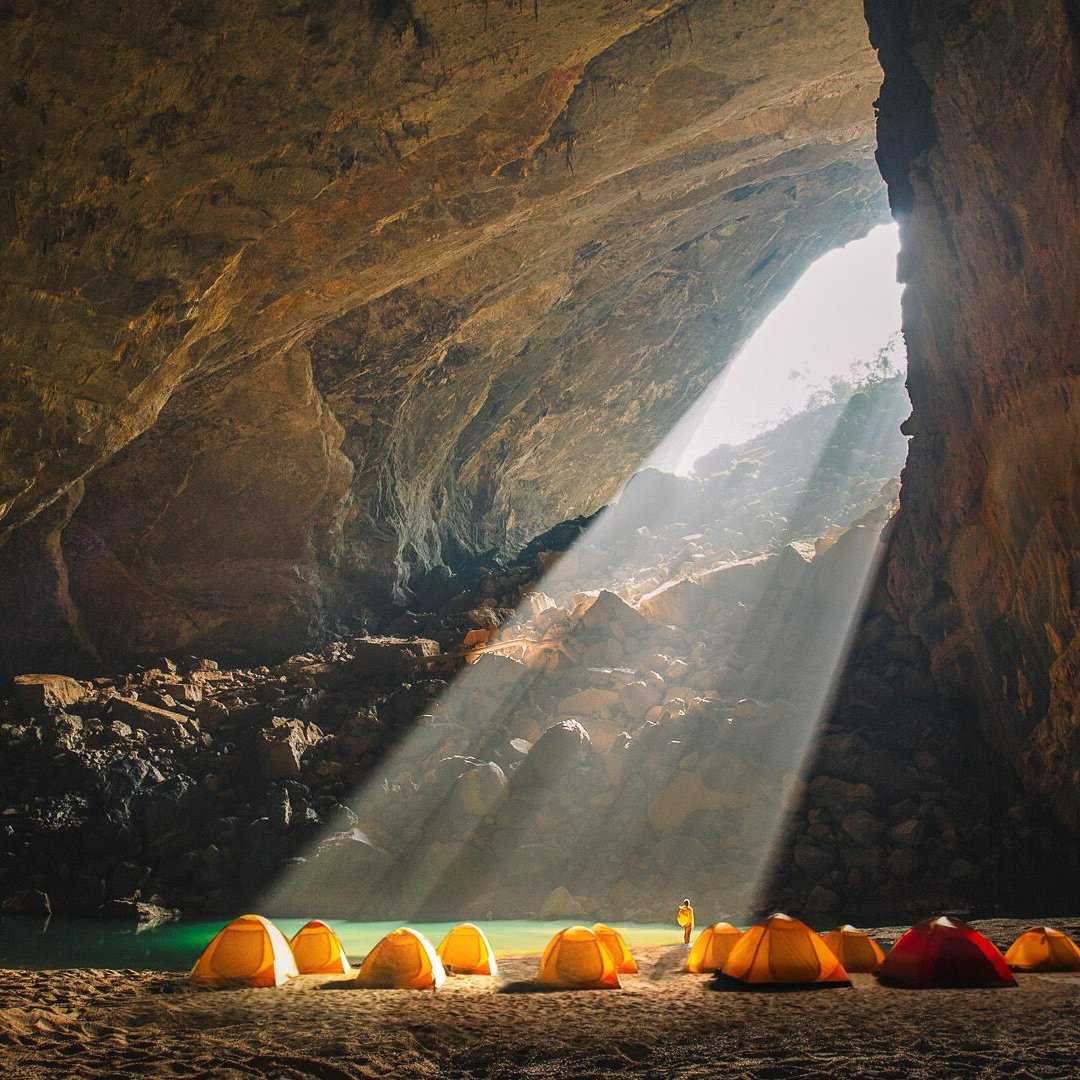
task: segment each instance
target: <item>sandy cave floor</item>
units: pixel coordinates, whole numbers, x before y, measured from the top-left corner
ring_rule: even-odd
[[[767,993],[714,991],[708,978],[681,973],[685,951],[674,946],[639,950],[640,976],[623,976],[624,991],[534,993],[506,991],[536,974],[536,956],[504,958],[500,980],[454,976],[439,993],[337,989],[338,977],[303,977],[278,990],[210,990],[193,988],[176,973],[105,971],[0,971],[0,1077],[268,1077],[337,1079],[381,1077],[590,1077],[608,1075],[683,1077],[894,1077],[955,1076],[1063,1077],[1080,1075],[1080,975],[1020,975],[1017,989],[909,991],[882,987],[872,976],[855,976],[853,989]],[[1000,946],[1029,923],[978,923]],[[895,939],[896,930],[879,933],[882,941]],[[1076,923],[1057,921],[1062,928],[1075,932]]]

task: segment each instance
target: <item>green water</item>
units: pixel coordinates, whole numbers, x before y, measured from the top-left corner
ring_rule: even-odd
[[[180,922],[140,931],[91,920],[53,918],[46,924],[34,918],[0,917],[0,968],[100,968],[187,971],[210,940],[226,922]],[[497,954],[538,953],[556,932],[568,925],[568,921],[494,920],[480,923]],[[391,922],[360,922],[330,921],[351,959],[361,959],[382,936],[400,924]],[[669,924],[616,924],[631,947],[674,944],[682,940],[681,931]],[[453,923],[427,923],[410,923],[436,946]],[[278,919],[276,923],[288,938],[306,921],[299,919]]]

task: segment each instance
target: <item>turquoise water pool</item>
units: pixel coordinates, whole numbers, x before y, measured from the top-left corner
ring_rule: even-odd
[[[139,931],[99,921],[55,918],[46,923],[33,918],[0,918],[0,967],[31,968],[124,968],[175,971],[188,970],[208,942],[227,921],[181,922]],[[495,920],[480,922],[497,954],[539,953],[555,932],[570,924],[566,921]],[[361,958],[383,935],[402,924],[391,922],[363,922],[329,921],[342,940],[350,958]],[[682,941],[681,931],[671,924],[616,924],[631,947],[672,944]],[[408,924],[424,933],[436,946],[453,922]],[[301,927],[305,919],[277,919],[276,923],[288,937]]]

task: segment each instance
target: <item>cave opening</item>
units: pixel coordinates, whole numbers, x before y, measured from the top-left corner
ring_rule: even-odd
[[[832,250],[813,262],[784,296],[649,459],[648,464],[686,475],[694,471],[698,460],[721,445],[737,447],[808,408],[842,400],[880,380],[906,375],[900,306],[902,287],[895,274],[900,241],[897,224],[875,226],[864,236]]]

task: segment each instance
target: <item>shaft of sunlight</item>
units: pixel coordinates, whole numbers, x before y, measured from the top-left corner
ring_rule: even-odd
[[[864,237],[826,254],[811,266],[722,373],[714,381],[698,403],[649,459],[654,466],[683,474],[691,472],[695,460],[718,444],[740,444],[805,408],[815,389],[850,374],[852,364],[871,358],[900,326],[901,285],[896,280],[896,258],[899,252],[899,230],[894,223],[874,228]]]
[[[757,903],[784,825],[784,816],[836,685],[881,553],[881,517],[850,529],[821,557],[788,527],[813,489],[832,484],[843,502],[849,477],[837,462],[879,444],[897,424],[892,414],[866,414],[866,401],[836,408],[829,425],[801,448],[806,486],[771,493],[770,509],[778,524],[768,554],[745,562],[721,555],[668,574],[691,598],[694,617],[640,617],[615,629],[588,625],[580,590],[610,588],[634,604],[658,582],[633,582],[633,567],[665,525],[701,518],[704,492],[713,500],[707,512],[724,516],[723,499],[740,497],[717,482],[645,473],[547,570],[502,637],[534,639],[521,650],[527,664],[505,656],[487,656],[460,670],[438,699],[346,801],[358,819],[345,842],[322,835],[264,899],[264,910],[299,915],[315,901],[331,917],[404,917],[445,914],[491,917],[495,894],[516,886],[535,911],[547,891],[570,884],[587,896],[605,876],[653,867],[698,890],[717,912],[746,913]],[[894,276],[896,229],[886,226],[817,262],[646,464],[689,471],[694,461],[719,443],[741,442],[805,406],[814,388],[850,374],[854,359],[871,357],[894,336],[901,316]],[[730,833],[704,865],[690,866],[696,846],[678,831],[701,808],[730,822]],[[545,728],[568,719],[578,720],[593,740],[588,761],[578,755],[572,732],[539,757],[530,751]],[[625,711],[617,688],[622,664],[646,694],[661,687],[652,710]],[[560,841],[562,821],[590,814],[595,842],[568,851]],[[604,801],[631,774],[641,786],[633,814]],[[692,660],[683,679],[653,677],[671,656]],[[598,711],[566,705],[591,687],[608,704]],[[545,593],[567,610],[555,620],[535,621]],[[554,853],[562,868],[547,880],[542,869]],[[373,853],[355,861],[360,839]]]

